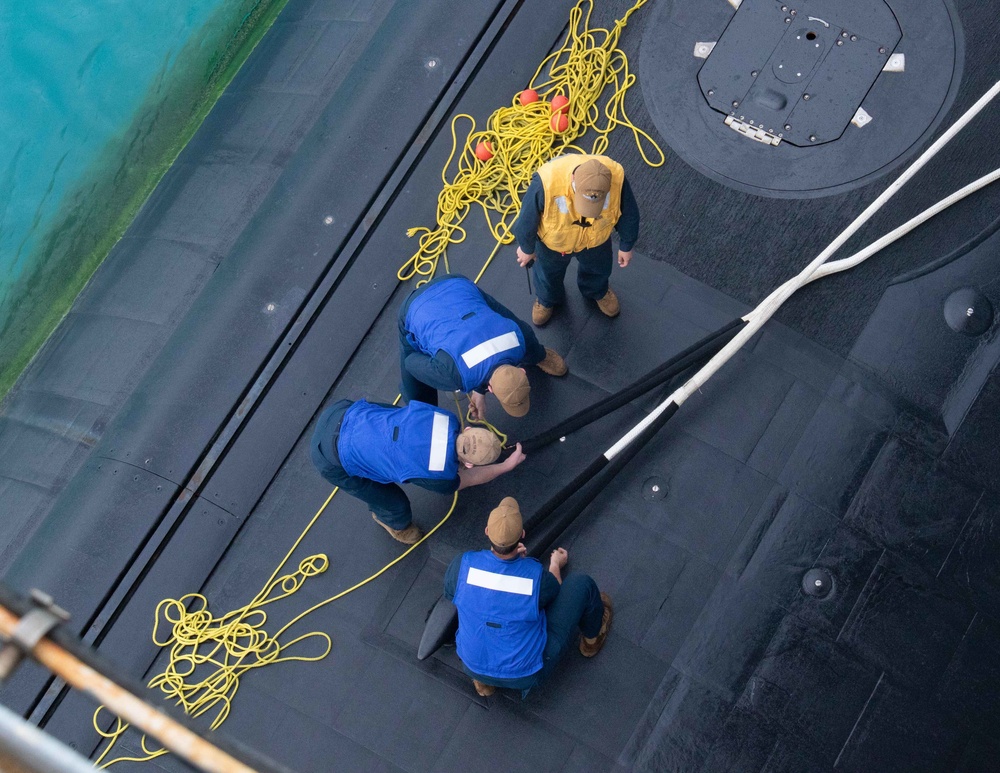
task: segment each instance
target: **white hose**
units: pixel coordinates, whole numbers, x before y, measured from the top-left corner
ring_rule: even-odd
[[[818,268],[807,281],[811,282],[820,278],[852,268],[896,241],[920,225],[954,204],[984,187],[1000,179],[1000,167],[992,172],[956,191],[947,197],[850,257],[824,264]],[[743,318],[747,319],[778,293],[781,288],[773,293],[756,309]]]
[[[704,366],[607,451],[603,454],[609,460],[619,453],[672,404],[681,405],[727,362],[774,314],[791,295],[807,283],[824,276],[854,267],[923,222],[962,198],[996,180],[1000,175],[1000,169],[963,188],[849,258],[824,265],[829,258],[847,241],[974,118],[1000,91],[999,80],[873,202],[804,269],[773,292],[753,311],[744,316],[747,325]]]

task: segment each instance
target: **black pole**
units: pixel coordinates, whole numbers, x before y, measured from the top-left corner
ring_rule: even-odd
[[[441,594],[429,613],[421,639],[418,645],[417,660],[422,661],[429,657],[447,642],[454,640],[458,625],[458,616],[457,609],[452,602]]]
[[[555,493],[533,513],[524,520],[524,529],[529,532],[541,524],[576,492],[582,489],[588,481],[592,480],[608,463],[608,460],[603,454],[595,459],[571,481]]]
[[[539,530],[531,536],[528,556],[539,558],[554,547],[556,543],[575,521],[578,516],[586,509],[617,474],[652,438],[677,411],[679,406],[672,403],[627,446],[611,459],[601,456],[605,463],[593,480],[565,498],[565,506],[557,508],[551,519],[546,520]]]
[[[660,365],[617,393],[606,398],[564,420],[554,427],[520,442],[525,453],[537,450],[590,424],[686,370],[713,356],[731,340],[746,323],[741,317],[705,337]]]

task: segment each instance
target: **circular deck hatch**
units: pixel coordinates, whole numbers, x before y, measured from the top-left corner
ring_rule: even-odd
[[[643,37],[640,59],[640,82],[653,122],[672,149],[693,167],[733,188],[772,197],[803,198],[829,195],[865,184],[901,164],[940,123],[954,99],[960,77],[962,51],[960,26],[949,0],[706,0],[694,4],[662,3],[653,11]]]

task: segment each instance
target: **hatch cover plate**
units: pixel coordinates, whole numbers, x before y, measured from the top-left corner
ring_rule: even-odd
[[[798,146],[808,147],[834,141],[846,130],[901,38],[900,26],[885,0],[798,0],[791,3],[780,0],[744,0],[698,74],[699,87],[711,107],[726,116]]]

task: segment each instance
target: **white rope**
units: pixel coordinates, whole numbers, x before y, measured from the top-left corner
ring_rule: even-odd
[[[962,198],[992,182],[1000,175],[1000,169],[987,175],[953,194],[849,258],[824,265],[826,261],[905,185],[983,109],[1000,93],[999,80],[873,202],[804,269],[773,292],[755,309],[743,317],[748,324],[704,366],[608,450],[604,455],[609,460],[619,453],[672,404],[680,406],[728,361],[774,314],[791,295],[807,283],[824,276],[853,267],[893,242],[920,224]]]

